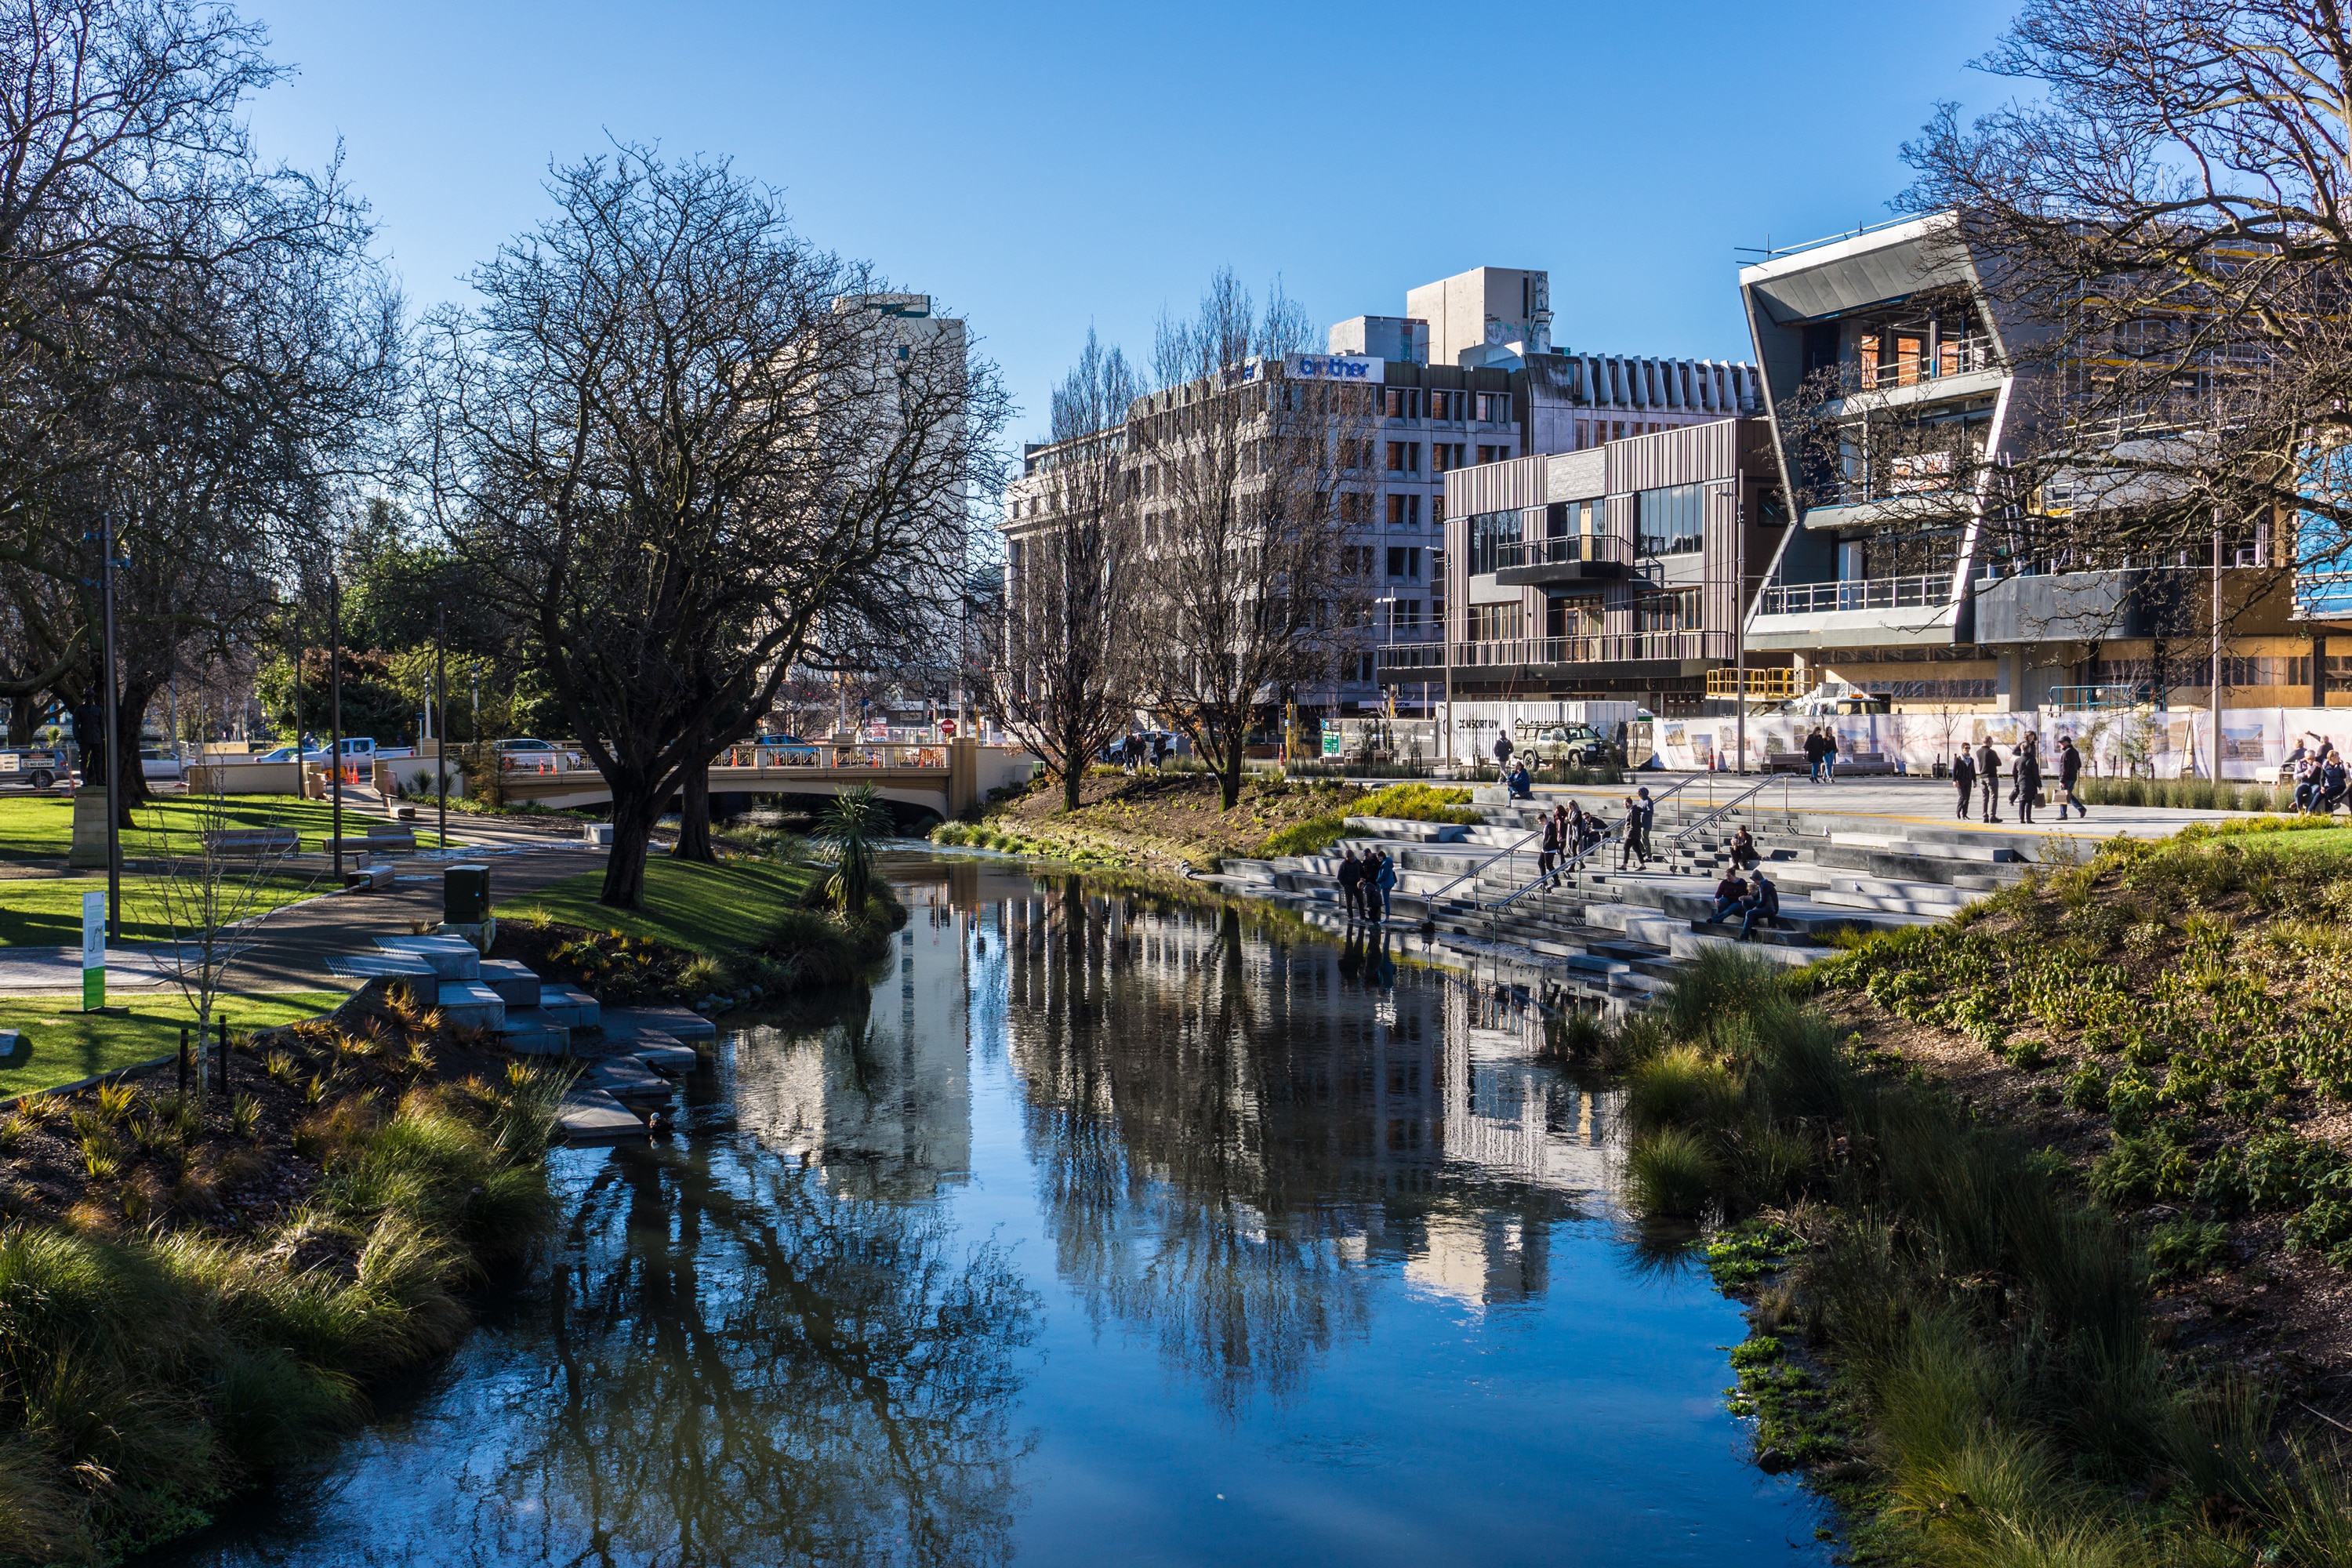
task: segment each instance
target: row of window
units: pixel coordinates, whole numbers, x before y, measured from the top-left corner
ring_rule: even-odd
[[[1482,392],[1472,394],[1458,390],[1384,387],[1380,407],[1385,417],[1399,419],[1428,419],[1443,422],[1460,422],[1471,417],[1480,422],[1501,424],[1512,421],[1512,398],[1508,393]]]
[[[2221,662],[2223,685],[2231,688],[2282,686],[2308,689],[2313,675],[2310,655],[2292,656],[2224,656]],[[2091,683],[2102,685],[2150,684],[2157,679],[2154,661],[2147,659],[2100,659],[2092,661]],[[2210,656],[2191,656],[2167,661],[2167,678],[2170,684],[2198,686],[2207,683],[2212,667]],[[2352,661],[2336,654],[2327,656],[2327,679],[2332,688],[2340,680],[2352,681]]]

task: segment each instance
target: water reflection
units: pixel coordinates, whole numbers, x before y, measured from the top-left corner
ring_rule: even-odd
[[[1605,1213],[1618,1145],[1615,1102],[1541,1062],[1535,1010],[1381,944],[1337,943],[1262,911],[925,860],[893,868],[914,914],[877,984],[733,1030],[718,1066],[688,1080],[677,1134],[660,1147],[562,1154],[563,1226],[542,1271],[414,1405],[345,1447],[322,1472],[174,1556],[179,1563],[898,1563],[1535,1561],[1575,1538],[1596,1561],[1734,1563],[1783,1544],[1811,1515],[1792,1492],[1740,1467],[1717,1394],[1737,1316],[1706,1290],[1628,1270]]]

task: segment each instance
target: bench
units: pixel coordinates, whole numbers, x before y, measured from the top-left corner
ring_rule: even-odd
[[[344,876],[344,889],[350,892],[381,890],[391,888],[394,881],[394,868],[388,863],[378,866],[347,869]]]
[[[357,837],[346,835],[339,838],[330,837],[324,842],[321,848],[331,857],[339,851],[344,855],[391,854],[415,853],[415,846],[414,831],[405,829],[385,829]]]
[[[203,835],[205,848],[225,856],[254,856],[294,853],[299,849],[299,836],[294,828],[226,829]]]
[[[1801,752],[1767,752],[1765,772],[1770,773],[1785,772],[1793,773],[1811,773],[1812,761]]]

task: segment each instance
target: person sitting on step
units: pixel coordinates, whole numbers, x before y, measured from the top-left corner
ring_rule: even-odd
[[[1727,916],[1738,909],[1748,893],[1748,885],[1735,868],[1727,870],[1715,890],[1715,905],[1709,919],[1710,923],[1722,923]]]
[[[1756,875],[1754,890],[1740,904],[1743,911],[1738,940],[1745,942],[1749,941],[1756,922],[1760,919],[1769,923],[1779,916],[1780,903],[1777,888],[1759,868]]]

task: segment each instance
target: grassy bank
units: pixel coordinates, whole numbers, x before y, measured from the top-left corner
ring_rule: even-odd
[[[1245,782],[1241,797],[1232,809],[1223,808],[1215,780],[1203,773],[1173,772],[1129,775],[1113,771],[1084,780],[1083,805],[1076,812],[1063,811],[1059,787],[1045,784],[993,806],[979,823],[945,823],[931,835],[938,844],[979,846],[1082,864],[1176,872],[1213,869],[1222,859],[1313,853],[1344,836],[1346,816],[1365,815],[1475,823],[1467,791],[1410,784],[1373,790],[1331,778],[1299,782],[1255,775]]]
[[[623,1004],[658,1001],[698,1002],[712,996],[754,1001],[811,985],[845,983],[861,975],[881,953],[905,913],[886,889],[878,892],[859,919],[846,921],[817,906],[829,867],[744,858],[728,858],[712,865],[657,858],[648,861],[641,909],[617,911],[596,902],[602,873],[584,873],[501,906],[498,956],[517,958],[545,974],[579,984],[601,999]]]
[[[2186,1012],[2131,1017],[2100,1001],[2173,972],[2211,978],[2174,952],[2118,965],[2107,940],[2165,918],[2154,910],[2110,932],[2085,894],[2134,873],[2182,923],[2183,878],[2215,896],[2247,854],[2224,840],[2120,847],[2061,879],[2013,893],[1967,926],[1884,937],[1794,982],[1732,952],[1710,953],[1645,1016],[1612,1034],[1577,1018],[1559,1026],[1559,1047],[1624,1074],[1631,1142],[1626,1184],[1636,1205],[1661,1225],[1717,1222],[1718,1278],[1753,1301],[1758,1337],[1735,1353],[1738,1409],[1758,1418],[1759,1458],[1772,1468],[1798,1466],[1847,1507],[1857,1561],[1990,1564],[2342,1563],[2352,1561],[2352,1493],[2333,1429],[2304,1417],[2303,1401],[2328,1395],[2260,1352],[2272,1334],[2185,1336],[2170,1292],[2210,1269],[2261,1268],[2261,1248],[2302,1246],[2305,1269],[2336,1274],[2314,1256],[2327,1186],[2325,1128],[2293,1121],[2336,1094],[2293,1066],[2244,1086],[2261,1098],[2224,1111],[2212,1082],[2194,1091],[2219,1037],[2191,1033]],[[2067,1142],[2028,1114],[2063,1098],[2129,1039],[2164,1039],[2183,1077],[2174,1107],[2126,1105],[2123,1125]],[[1939,1014],[2000,1051],[2000,1072],[2035,1078],[2012,1110],[1973,1082],[1956,1092],[1947,1062],[1906,1033],[1873,1027],[1876,999]],[[2177,1124],[2144,1150],[2204,1151],[2171,1167],[2179,1201],[2153,1210],[2118,1175],[2160,1116]],[[2233,1134],[2205,1121],[2259,1112],[2272,1143],[2216,1156]],[[2001,942],[2046,899],[2083,928]],[[2203,1170],[2239,1172],[2248,1194],[2216,1178],[2210,1205],[2193,1193]],[[2072,964],[2094,952],[2127,977],[2119,987]],[[2132,1034],[2088,1040],[2084,1010]],[[2210,926],[2198,927],[2208,959],[2220,950]]]
[[[541,1161],[562,1082],[507,1063],[377,986],[347,1006],[338,1019],[254,1037],[236,1065],[232,1097],[183,1101],[163,1078],[31,1100],[0,1121],[8,1217],[0,1242],[0,1559],[40,1563],[110,1561],[197,1526],[221,1500],[357,1421],[370,1384],[444,1354],[468,1321],[465,1290],[484,1271],[527,1250],[551,1208]]]
[[[0,861],[61,864],[70,848],[73,800],[66,795],[0,795]],[[197,847],[199,833],[213,821],[213,805],[173,795],[134,812],[136,826],[121,836],[124,853],[129,859],[190,852]],[[293,828],[306,851],[321,851],[333,828],[332,804],[278,795],[231,795],[221,798],[219,816],[234,828]],[[345,831],[356,835],[387,819],[347,799],[344,816]],[[435,842],[430,821],[413,823],[420,847]]]
[[[114,994],[110,1000],[128,1007],[127,1016],[82,1014],[79,994],[0,998],[0,1028],[21,1029],[29,1044],[29,1055],[17,1065],[0,1069],[0,1097],[27,1094],[176,1053],[181,1028],[194,1023],[194,1010],[176,991]],[[273,1027],[330,1012],[345,999],[342,992],[247,995],[227,994],[215,998],[214,1018],[227,1020],[235,1033]]]

